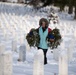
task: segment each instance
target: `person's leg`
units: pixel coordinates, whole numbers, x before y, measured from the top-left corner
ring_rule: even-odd
[[[46,53],[47,55],[47,50],[43,50],[44,56],[44,64],[47,64],[47,60]]]

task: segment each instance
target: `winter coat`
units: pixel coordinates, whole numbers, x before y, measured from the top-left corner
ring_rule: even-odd
[[[51,30],[50,28],[42,29],[44,28],[40,27],[37,29],[37,33],[38,33],[40,38],[40,42],[39,47],[43,49],[48,49],[47,40],[48,39],[54,39],[54,36],[50,34]]]

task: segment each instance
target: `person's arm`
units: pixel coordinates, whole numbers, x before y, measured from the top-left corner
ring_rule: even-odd
[[[48,38],[50,42],[53,42],[54,40],[54,36],[52,34],[48,34]]]
[[[54,37],[51,33],[52,30],[49,28],[48,29],[48,38],[50,42],[54,42],[55,37],[54,39]]]

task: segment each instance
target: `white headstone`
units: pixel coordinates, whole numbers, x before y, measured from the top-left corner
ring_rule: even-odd
[[[18,52],[17,51],[17,42],[18,41],[14,40],[12,42],[12,51]]]
[[[29,51],[30,51],[30,47],[26,39],[25,40],[26,50]]]
[[[0,75],[12,75],[12,54],[10,52],[6,52],[2,54],[0,54]]]
[[[59,75],[68,75],[68,65],[67,52],[64,50],[62,50],[59,57]]]
[[[63,41],[60,46],[56,49],[53,50],[53,56],[56,61],[60,60],[59,59],[59,55],[60,51],[63,51],[61,50],[65,49],[65,45]]]
[[[61,46],[61,49],[64,50],[65,50],[65,42],[63,41],[60,46]]]
[[[72,40],[69,46],[67,52],[68,50],[68,61],[71,61],[73,59],[73,55],[74,45],[74,40]]]
[[[25,44],[24,44],[20,46],[19,49],[19,60],[24,62],[26,59],[26,48]]]
[[[74,31],[74,36],[76,38],[76,30]],[[75,28],[76,29],[76,28]]]
[[[4,34],[3,32],[5,40],[9,39],[8,38],[8,36],[6,30],[4,28]]]
[[[33,75],[44,75],[44,57],[43,52],[40,48],[40,50],[38,50],[37,54],[35,54],[34,58],[33,71]]]
[[[20,39],[20,44],[23,44],[24,42],[24,36],[21,36]]]
[[[4,53],[5,49],[5,45],[1,43],[0,46],[0,54]]]
[[[53,52],[53,56],[56,61],[60,60],[59,59],[59,49],[57,48],[58,49],[54,49]]]

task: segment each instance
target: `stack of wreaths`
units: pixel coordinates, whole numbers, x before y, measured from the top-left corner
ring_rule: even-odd
[[[51,12],[49,16],[48,17],[49,21],[53,23],[54,24],[58,24],[59,23],[59,19],[58,15],[54,12]]]
[[[52,49],[59,47],[57,46],[61,44],[61,39],[62,41],[61,33],[60,35],[59,29],[56,28],[54,29],[49,33],[54,36],[54,42],[50,42],[49,39],[50,38],[47,38],[48,46],[49,47]],[[35,46],[38,47],[40,38],[39,39],[39,35],[36,31],[36,29],[32,28],[28,34],[26,36],[27,41],[29,45],[35,47]]]

